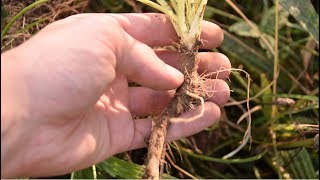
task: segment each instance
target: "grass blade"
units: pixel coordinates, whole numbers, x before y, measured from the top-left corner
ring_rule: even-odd
[[[116,157],[110,157],[110,158],[97,165],[96,166],[97,169],[110,175],[114,178],[129,179],[141,179],[144,173],[144,169],[142,166],[120,159]],[[164,173],[163,176],[164,179],[177,179],[174,177]]]
[[[38,1],[37,1],[26,7],[17,14],[12,18],[10,20],[7,25],[6,25],[1,33],[1,40],[2,42],[3,38],[7,33],[10,28],[17,19],[21,17],[27,12],[32,9],[41,4],[48,2],[50,0],[40,0]]]

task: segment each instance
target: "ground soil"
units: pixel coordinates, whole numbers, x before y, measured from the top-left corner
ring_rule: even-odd
[[[30,38],[30,37],[48,24],[60,19],[67,17],[71,15],[80,13],[85,12],[88,4],[88,0],[52,0],[47,3],[42,4],[26,13],[23,17],[18,19],[12,26],[9,31],[7,35],[2,42],[2,46],[14,39],[6,49],[18,46],[20,44]],[[7,16],[2,24],[6,24],[9,20],[24,8],[33,3],[35,0],[26,0],[22,1],[18,0],[3,0],[2,2],[3,8],[6,12]],[[22,29],[27,25],[42,19],[47,19],[42,22],[21,33],[16,33]]]

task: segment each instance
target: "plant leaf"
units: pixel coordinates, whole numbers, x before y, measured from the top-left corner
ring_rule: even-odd
[[[70,179],[93,179],[93,176],[92,167],[91,167],[78,171],[74,172],[73,177]]]
[[[271,96],[272,92],[271,88],[269,88],[263,93],[262,100],[264,105],[263,106],[263,112],[266,119],[267,120],[271,119],[271,116],[272,106],[267,105],[272,103],[272,98]],[[261,90],[267,87],[270,83],[268,79],[267,78],[266,74],[262,73],[260,76],[261,86]]]
[[[319,43],[319,30],[318,32],[319,26],[319,17],[314,8],[310,0],[280,0],[280,5],[286,10],[299,22],[301,26],[311,34],[315,39],[317,43],[318,45]]]
[[[284,165],[288,167],[288,171],[293,179],[313,179],[316,173],[309,154],[306,148],[302,147],[301,151],[298,149],[286,151],[281,151],[281,156],[284,163]]]
[[[115,178],[128,179],[141,179],[144,173],[144,169],[142,166],[120,159],[116,157],[110,157],[110,158],[104,161],[97,165],[96,164],[96,168],[101,172],[104,172],[110,175]],[[167,174],[163,174],[163,178],[166,179],[176,179],[176,178]]]
[[[265,54],[258,48],[250,44],[227,32],[225,32],[224,42],[223,43],[220,48],[221,48],[223,52],[227,54],[230,58],[230,60],[236,60],[241,63],[242,63],[247,66],[248,69],[253,72],[260,74],[263,72],[270,72],[270,69],[272,69],[272,64],[270,60],[266,58]]]
[[[275,7],[273,7],[267,10],[263,15],[259,25],[260,26],[260,30],[267,33],[274,34],[275,28]],[[288,12],[284,10],[280,10],[279,15],[279,28],[280,28],[288,23],[288,18],[289,14]]]
[[[260,37],[260,36],[259,32],[258,32],[249,26],[246,22],[242,21],[241,22],[237,22],[230,26],[228,30],[231,32],[233,32],[241,36],[247,37],[251,37],[256,38]]]

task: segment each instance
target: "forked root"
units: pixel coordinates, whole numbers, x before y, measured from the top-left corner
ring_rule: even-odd
[[[187,95],[195,99],[201,100],[200,101],[201,104],[200,109],[201,107],[200,113],[196,115],[189,118],[171,118],[170,121],[171,123],[186,122],[190,122],[200,118],[204,115],[205,108],[204,103],[204,98],[199,96],[199,95],[192,93],[188,91],[187,90],[186,95]]]

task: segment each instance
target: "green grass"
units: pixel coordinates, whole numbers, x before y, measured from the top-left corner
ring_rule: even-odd
[[[319,17],[312,4],[318,2],[307,0],[281,0],[277,1],[262,0],[258,2],[254,0],[238,1],[209,0],[208,6],[205,13],[205,19],[216,23],[222,27],[225,33],[224,43],[218,48],[211,51],[224,53],[228,56],[234,68],[241,68],[250,73],[251,78],[250,95],[250,108],[261,106],[260,109],[251,114],[252,118],[252,143],[245,146],[239,153],[228,159],[222,159],[222,157],[238,147],[246,129],[247,123],[237,124],[237,121],[246,110],[245,102],[247,89],[247,83],[245,75],[237,73],[231,75],[229,85],[232,90],[230,103],[222,109],[226,113],[223,117],[224,121],[205,130],[191,137],[176,141],[175,146],[170,146],[176,165],[198,178],[304,178],[309,179],[315,178],[319,168],[319,156],[313,138],[319,131],[318,126],[309,126],[319,124],[319,85],[319,71],[318,67],[319,49]],[[96,165],[95,174],[92,167],[72,174],[72,178],[139,178],[143,170],[140,160],[144,158],[145,152],[140,149],[126,153],[120,154]],[[133,8],[124,1],[99,0],[89,5],[88,12],[134,12],[134,8],[145,12],[155,12],[155,10],[139,3]],[[171,166],[170,172],[166,172],[165,178],[190,178],[179,170]],[[273,105],[275,98],[290,98],[295,104]],[[10,19],[0,24],[9,25],[18,19]],[[275,5],[276,1],[279,6],[278,13]],[[273,71],[279,69],[279,76]],[[4,29],[2,35],[6,33],[8,29]],[[285,103],[287,99],[281,99]]]

